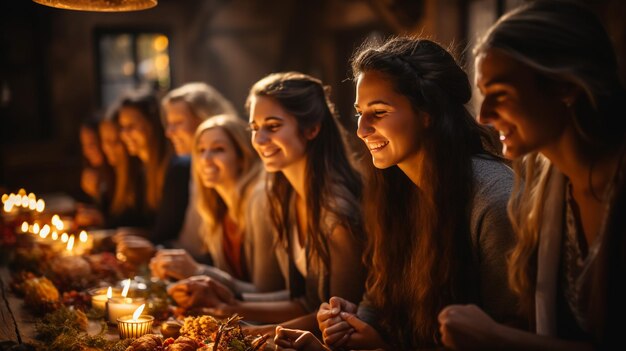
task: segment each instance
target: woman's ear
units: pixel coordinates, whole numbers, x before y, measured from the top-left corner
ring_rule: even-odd
[[[319,123],[318,123],[313,126],[309,128],[308,128],[304,131],[304,135],[307,140],[312,140],[318,135],[321,128],[321,124]]]

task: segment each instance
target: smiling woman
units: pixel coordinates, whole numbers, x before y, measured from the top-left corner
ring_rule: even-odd
[[[364,272],[361,262],[363,228],[360,207],[361,184],[359,176],[350,163],[327,91],[319,80],[300,73],[289,72],[269,75],[255,84],[251,89],[247,104],[250,114],[250,126],[252,130],[252,143],[269,173],[266,186],[268,204],[273,229],[276,233],[272,242],[277,260],[288,287],[290,298],[286,296],[278,301],[275,294],[258,294],[255,301],[228,299],[217,305],[211,312],[224,314],[239,313],[248,319],[263,323],[279,323],[308,330],[316,330],[315,312],[321,302],[335,295],[351,300],[362,296]],[[204,164],[207,180],[210,174],[219,170],[216,159]],[[224,296],[224,289],[210,282],[200,283],[196,281],[195,285],[202,284]],[[209,143],[207,150],[228,158],[222,154],[224,144],[218,144],[213,151]],[[267,333],[274,333],[274,325],[258,327]],[[183,288],[171,292],[176,299],[176,292]]]
[[[470,99],[471,91],[467,76],[447,51],[437,44],[429,40],[400,37],[381,43],[367,43],[355,54],[352,64],[356,86],[357,134],[370,150],[372,162],[364,166],[369,172],[365,189],[365,218],[370,239],[366,251],[366,260],[369,267],[365,298],[358,307],[351,302],[334,299],[320,309],[318,321],[326,342],[329,346],[356,349],[410,349],[434,347],[440,343],[437,317],[440,310],[450,303],[474,303],[480,305],[499,321],[520,322],[515,310],[516,300],[506,286],[505,254],[513,246],[513,233],[506,216],[506,204],[512,187],[513,173],[498,156],[486,130],[477,124],[463,105]]]

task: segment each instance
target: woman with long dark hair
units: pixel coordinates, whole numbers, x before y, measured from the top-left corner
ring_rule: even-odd
[[[355,106],[359,120],[357,134],[369,149],[374,169],[370,169],[365,188],[365,218],[370,239],[366,251],[366,261],[369,267],[365,299],[357,306],[345,300],[334,298],[320,309],[318,320],[327,344],[334,347],[408,349],[436,346],[440,344],[437,317],[441,309],[452,303],[474,303],[480,305],[499,321],[515,322],[517,318],[515,308],[516,300],[507,287],[505,254],[513,246],[513,234],[506,215],[506,204],[512,187],[513,173],[497,154],[493,139],[485,128],[479,126],[465,107],[471,96],[471,88],[466,74],[444,48],[429,40],[400,37],[381,43],[365,43],[354,56],[352,62],[357,93]]]
[[[255,302],[226,298],[224,303],[213,305],[212,313],[226,315],[237,312],[247,319],[263,323],[278,323],[307,330],[316,330],[315,313],[321,302],[333,296],[340,296],[347,299],[359,299],[363,293],[364,271],[361,262],[364,235],[360,205],[361,191],[361,179],[350,163],[333,108],[328,96],[328,91],[318,79],[296,72],[270,74],[252,86],[247,102],[252,132],[252,144],[260,156],[268,174],[267,189],[269,201],[269,212],[276,234],[275,253],[289,290],[289,297],[280,301],[264,301],[264,296],[258,296]],[[177,302],[185,304],[194,304],[188,300],[196,295],[188,293],[190,287],[181,287]],[[264,332],[274,332],[274,326],[264,326]],[[224,289],[220,289],[219,296],[224,296]]]
[[[626,98],[623,85],[619,82],[617,60],[609,38],[599,19],[580,4],[561,1],[537,1],[506,14],[486,33],[476,48],[477,85],[484,96],[479,120],[499,130],[506,157],[516,160],[517,185],[510,203],[510,215],[518,240],[508,264],[510,286],[520,295],[523,310],[530,316],[531,328],[535,334],[497,324],[476,306],[449,306],[440,316],[443,339],[447,347],[481,349],[497,347],[502,349],[569,350],[612,349],[621,343],[626,305],[624,278],[626,274],[626,224],[624,215],[626,206],[624,154],[626,129],[624,102]]]

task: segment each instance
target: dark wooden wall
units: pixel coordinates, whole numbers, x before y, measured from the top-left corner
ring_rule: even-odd
[[[158,7],[146,11],[123,13],[100,13],[71,11],[47,8],[27,0],[0,1],[0,191],[15,191],[20,186],[36,192],[77,192],[81,163],[78,129],[80,121],[100,107],[94,41],[96,31],[103,29],[155,29],[167,31],[170,36],[171,68],[174,87],[190,81],[204,81],[213,85],[231,99],[242,114],[249,86],[263,76],[276,71],[297,70],[317,76],[332,88],[334,98],[346,126],[353,130],[355,122],[352,118],[353,84],[349,79],[348,59],[355,47],[367,36],[412,33],[428,36],[446,45],[453,44],[461,56],[474,34],[467,31],[472,21],[469,9],[480,8],[493,16],[487,16],[489,22],[497,17],[497,13],[524,0],[401,0],[389,1],[367,0],[160,0]],[[623,19],[626,12],[626,2],[617,0],[595,0],[590,3],[606,20],[623,60],[626,48],[626,31]]]

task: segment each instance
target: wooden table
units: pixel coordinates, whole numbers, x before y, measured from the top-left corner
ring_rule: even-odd
[[[12,293],[10,287],[11,278],[10,273],[7,267],[3,266],[0,269],[0,285],[1,293],[0,308],[0,341],[12,341],[18,343],[33,343],[36,334],[34,326],[35,320],[23,307],[23,301]]]
[[[37,319],[24,308],[23,300],[15,295],[10,288],[11,278],[11,274],[7,267],[1,265],[0,270],[0,287],[1,291],[0,310],[0,341],[12,341],[19,344],[37,344],[36,338],[35,323]],[[102,328],[100,321],[89,320],[89,323],[87,332],[91,335],[98,334]],[[105,334],[108,339],[113,340],[117,340],[119,335],[116,327],[110,326]],[[160,334],[159,327],[155,325],[154,333]]]

